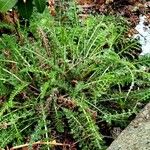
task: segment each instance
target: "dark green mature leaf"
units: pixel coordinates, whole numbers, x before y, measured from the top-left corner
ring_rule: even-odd
[[[42,13],[44,10],[46,6],[46,0],[34,0],[35,4],[37,8],[38,12]]]
[[[21,16],[27,19],[30,18],[31,14],[32,16],[33,8],[33,0],[27,0],[25,4],[22,0],[19,0],[17,4],[18,8],[18,10]]]
[[[13,7],[17,2],[17,0],[0,0],[0,12],[5,12]]]

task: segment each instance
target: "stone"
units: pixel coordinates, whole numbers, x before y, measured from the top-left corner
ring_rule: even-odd
[[[106,149],[109,150],[150,150],[150,103],[148,103],[144,108],[136,117],[128,126],[125,130],[123,130],[119,136],[118,136],[116,140],[113,141],[111,145]]]

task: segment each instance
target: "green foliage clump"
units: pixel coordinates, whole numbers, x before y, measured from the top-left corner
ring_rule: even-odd
[[[137,112],[139,103],[148,103],[150,96],[150,75],[149,70],[150,62],[149,57],[144,57],[130,60],[123,52],[131,49],[136,46],[136,42],[128,45],[126,50],[123,40],[126,29],[123,19],[110,16],[99,16],[94,17],[90,16],[87,20],[83,21],[77,20],[74,24],[69,18],[69,24],[61,20],[56,20],[50,17],[46,11],[44,11],[45,18],[41,15],[33,16],[29,29],[24,30],[20,29],[23,37],[23,42],[19,44],[15,35],[7,35],[3,34],[0,38],[0,101],[0,146],[3,148],[9,145],[17,145],[22,144],[28,141],[32,143],[38,141],[51,141],[55,139],[58,141],[63,142],[66,134],[71,137],[76,145],[83,149],[104,149],[104,142],[100,127],[102,120],[110,125],[115,124],[124,128],[128,122],[128,118],[133,114]],[[123,51],[116,46],[122,44]],[[31,31],[33,35],[27,35]]]

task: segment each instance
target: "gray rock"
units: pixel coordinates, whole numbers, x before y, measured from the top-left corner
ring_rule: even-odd
[[[144,108],[137,116],[129,125],[126,129],[121,132],[121,133],[117,138],[107,149],[108,150],[150,150],[150,103],[148,103]]]

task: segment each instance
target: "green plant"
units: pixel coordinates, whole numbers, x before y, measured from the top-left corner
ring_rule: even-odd
[[[14,7],[16,7],[22,17],[26,18],[30,18],[31,15],[33,11],[33,7],[35,6],[37,8],[38,12],[42,13],[44,10],[46,6],[46,0],[10,0],[4,1],[6,0],[0,0],[0,12],[5,12]]]
[[[49,16],[48,10],[45,10],[43,15],[38,14],[34,14],[29,29],[20,29],[24,39],[23,43],[19,44],[15,35],[9,35],[3,34],[0,38],[0,88],[0,98],[2,101],[0,105],[0,131],[1,133],[0,142],[2,149],[8,145],[17,145],[22,144],[28,141],[31,143],[39,140],[44,141],[50,141],[54,139],[63,143],[68,136],[71,144],[82,149],[105,149],[105,142],[101,130],[101,122],[104,121],[110,125],[116,125],[124,128],[129,122],[128,118],[139,110],[138,103],[148,103],[150,96],[150,77],[149,68],[150,62],[148,57],[130,60],[123,52],[128,50],[135,47],[137,43],[129,44],[127,39],[125,43],[128,43],[126,50],[123,40],[125,31],[127,27],[122,18],[118,18],[111,16],[91,16],[86,20],[80,22],[76,17],[76,24],[72,18],[62,22]],[[29,31],[34,34],[32,36],[28,35]],[[123,51],[118,45],[122,44]]]

